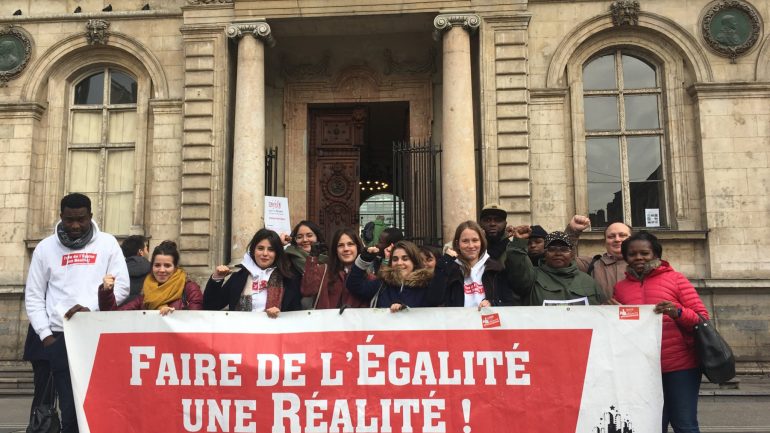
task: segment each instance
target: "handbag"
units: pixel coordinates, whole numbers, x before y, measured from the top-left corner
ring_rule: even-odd
[[[732,351],[730,347],[717,331],[711,322],[699,314],[700,321],[694,328],[695,347],[701,369],[711,383],[718,384],[724,383],[735,377],[735,359]]]
[[[35,407],[30,416],[30,420],[25,433],[58,433],[60,430],[60,421],[56,406],[56,401],[55,390],[53,386],[53,374],[51,373],[46,384],[43,394],[49,396],[48,403],[42,403]]]

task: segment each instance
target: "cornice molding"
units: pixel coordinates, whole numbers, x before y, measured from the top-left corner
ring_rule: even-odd
[[[43,114],[47,108],[47,104],[45,104],[34,102],[24,102],[20,103],[0,103],[0,118],[19,118],[32,117],[37,120],[41,120]]]
[[[696,83],[686,89],[689,95],[698,99],[725,99],[734,97],[749,98],[770,98],[770,82],[733,82],[729,83]]]
[[[212,5],[233,4],[235,0],[187,0],[188,5],[193,6],[203,6]]]

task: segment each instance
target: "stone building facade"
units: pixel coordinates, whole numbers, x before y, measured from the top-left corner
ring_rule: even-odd
[[[288,197],[293,222],[309,217],[330,226],[355,224],[364,180],[383,182],[392,176],[390,143],[395,140],[441,144],[440,164],[411,170],[409,182],[442,186],[434,207],[442,217],[437,235],[447,237],[459,222],[476,217],[480,203],[499,202],[509,210],[509,224],[537,223],[551,230],[563,227],[573,213],[590,215],[595,229],[581,240],[581,255],[602,250],[602,225],[615,219],[648,228],[663,238],[666,258],[693,281],[747,371],[767,368],[770,351],[770,254],[770,107],[770,40],[763,25],[770,16],[770,4],[764,1],[576,0],[321,1],[299,0],[113,0],[109,12],[106,0],[4,0],[0,12],[0,232],[0,360],[19,359],[27,327],[22,298],[31,252],[57,221],[59,198],[68,191],[88,192],[94,200],[96,221],[115,235],[145,234],[153,245],[170,238],[180,243],[184,267],[203,279],[217,263],[235,261],[262,220],[266,177],[264,151],[277,149],[274,194]]]

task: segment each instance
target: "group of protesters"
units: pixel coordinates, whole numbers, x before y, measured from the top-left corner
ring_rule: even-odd
[[[592,227],[587,217],[575,215],[564,230],[548,232],[539,225],[508,226],[506,212],[498,203],[485,206],[477,219],[458,224],[452,241],[443,246],[419,246],[407,240],[398,228],[386,228],[366,247],[355,227],[336,230],[328,244],[323,237],[323,229],[311,221],[300,221],[288,235],[263,228],[257,230],[237,266],[223,265],[214,267],[203,292],[180,265],[180,254],[175,241],[163,240],[150,252],[146,237],[130,235],[120,247],[114,237],[100,231],[92,218],[90,198],[75,192],[62,198],[56,233],[40,242],[33,254],[26,287],[26,308],[31,323],[24,356],[33,363],[36,390],[33,408],[47,397],[41,390],[51,379],[59,397],[63,433],[78,432],[62,323],[80,311],[157,310],[164,316],[178,310],[221,310],[257,312],[276,319],[281,312],[305,309],[387,308],[394,313],[414,307],[464,307],[479,308],[577,303],[588,305],[615,304],[655,304],[654,312],[663,315],[661,363],[664,396],[663,431],[671,424],[675,432],[698,432],[697,407],[700,373],[692,345],[692,329],[707,312],[691,283],[662,259],[663,248],[655,236],[645,231],[633,234],[631,228],[619,221],[604,228],[606,253],[588,258],[576,255],[581,234]]]

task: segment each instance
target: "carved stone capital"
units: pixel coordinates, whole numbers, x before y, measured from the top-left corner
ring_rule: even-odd
[[[257,21],[255,22],[233,23],[228,26],[226,32],[227,37],[238,40],[245,35],[251,34],[254,37],[259,40],[261,39],[264,43],[270,47],[274,46],[276,42],[272,35],[270,25],[264,21]]]
[[[619,0],[611,2],[610,9],[614,26],[634,25],[638,25],[639,14],[640,10],[640,3],[636,0]]]
[[[453,27],[461,27],[470,32],[476,30],[480,25],[481,20],[479,16],[475,14],[466,14],[458,13],[456,14],[443,14],[437,15],[434,19],[434,39],[439,40],[443,32],[452,28]]]
[[[109,36],[108,27],[109,29],[110,24],[107,20],[99,19],[89,19],[86,24],[86,30],[85,35],[89,44],[92,45],[105,45]]]

